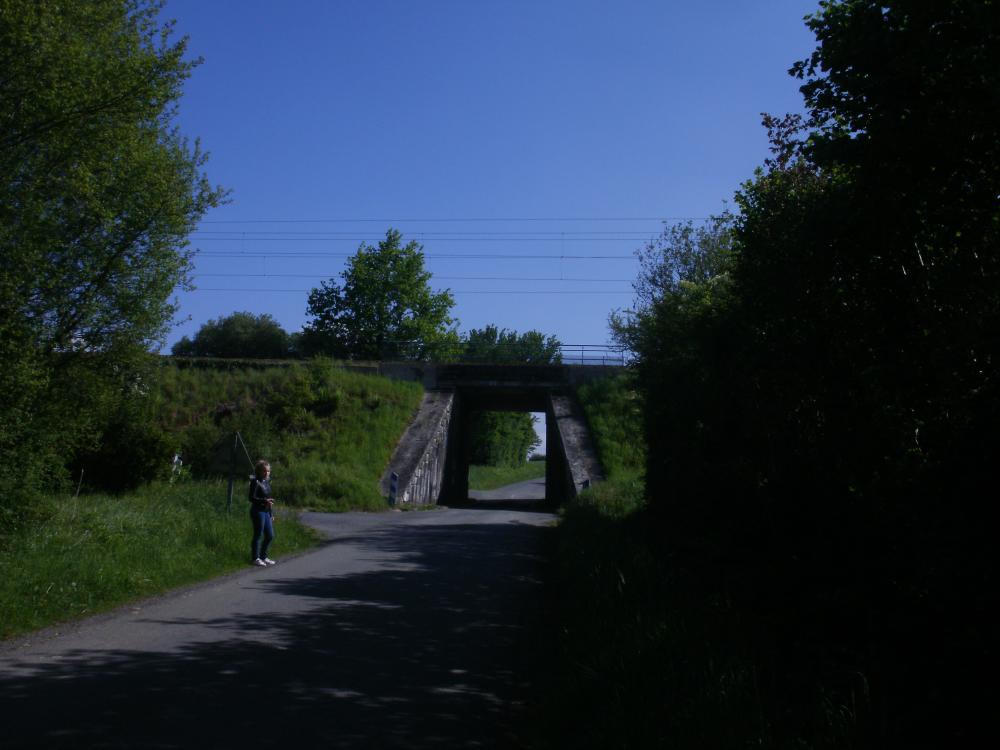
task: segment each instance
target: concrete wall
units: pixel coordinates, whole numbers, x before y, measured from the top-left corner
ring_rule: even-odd
[[[393,503],[391,492],[392,472],[397,473],[395,504],[399,506],[433,504],[437,502],[440,495],[445,471],[448,446],[448,434],[451,421],[454,394],[443,392],[427,392],[415,417],[405,432],[381,481],[380,486],[383,496]]]
[[[418,414],[400,442],[381,483],[382,494],[389,499],[391,472],[398,474],[396,501],[399,505],[420,505],[440,502],[463,503],[468,501],[469,439],[471,415],[477,411],[509,410],[520,411],[545,411],[547,428],[546,500],[554,505],[576,496],[585,486],[604,479],[586,423],[571,394],[575,388],[587,382],[621,372],[621,367],[593,365],[498,365],[476,364],[379,363],[378,374],[397,379],[421,382],[427,391]]]
[[[563,394],[551,394],[546,412],[547,444],[546,457],[547,461],[546,484],[548,493],[557,496],[560,502],[576,497],[582,489],[605,478],[589,433],[589,429],[579,407],[571,396]],[[550,454],[554,460],[550,471],[548,463]]]
[[[468,439],[471,415],[482,407],[482,391],[476,390],[466,394],[460,389],[456,391],[430,391],[426,393],[420,409],[398,445],[381,483],[382,495],[391,500],[390,484],[392,471],[398,475],[396,505],[422,505],[438,503],[460,504],[468,501],[468,477],[470,448]],[[546,476],[546,499],[552,506],[575,497],[582,489],[604,478],[583,416],[573,397],[557,391],[544,396],[547,437]],[[515,404],[520,404],[519,394],[508,394]],[[502,400],[502,394],[495,397]]]

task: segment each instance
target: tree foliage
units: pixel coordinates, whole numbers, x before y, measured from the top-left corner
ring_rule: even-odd
[[[342,284],[330,279],[309,293],[307,313],[313,318],[304,328],[303,345],[307,351],[352,359],[383,359],[387,358],[426,359],[453,356],[458,341],[457,322],[451,316],[454,299],[449,291],[434,292],[430,285],[431,274],[424,267],[423,246],[413,240],[403,246],[401,233],[390,228],[377,246],[362,244],[341,274]]]
[[[206,156],[171,125],[183,83],[197,62],[185,59],[186,40],[171,41],[171,26],[158,20],[159,4],[133,0],[96,0],[92,2],[5,0],[0,6],[0,176],[0,389],[13,396],[0,407],[0,462],[22,467],[19,494],[58,480],[69,450],[94,439],[107,405],[140,388],[134,365],[163,334],[175,309],[169,296],[187,281],[186,237],[206,210],[224,198],[223,192],[210,186],[202,171]]]
[[[201,326],[193,340],[185,336],[173,346],[172,353],[176,356],[200,356],[207,357],[275,359],[288,357],[291,353],[291,340],[288,334],[270,314],[255,315],[249,312],[236,312],[208,322]]]
[[[469,432],[470,450],[470,463],[483,466],[519,466],[526,463],[531,451],[542,442],[534,429],[534,418],[531,414],[519,412],[492,412],[476,412],[471,419]]]
[[[519,334],[515,331],[499,328],[491,324],[481,329],[471,329],[462,342],[462,361],[501,364],[552,364],[561,362],[561,344],[555,336],[546,336],[535,329]]]
[[[732,640],[753,643],[757,684],[771,685],[762,697],[761,734],[773,746],[921,743],[938,732],[958,742],[984,708],[966,690],[942,696],[936,685],[966,685],[989,647],[981,623],[995,591],[988,554],[996,518],[990,476],[1000,399],[995,376],[1000,318],[1000,158],[1000,16],[994,3],[966,0],[944,3],[843,0],[825,3],[807,20],[819,43],[813,55],[790,69],[802,82],[806,116],[765,117],[775,155],[738,191],[736,216],[704,230],[673,226],[644,263],[636,312],[612,318],[614,333],[635,351],[647,425],[649,488],[668,477],[671,491],[649,494],[650,512],[663,542],[740,625]],[[909,669],[919,653],[929,658],[916,676]],[[850,711],[823,714],[829,705],[854,706]]]

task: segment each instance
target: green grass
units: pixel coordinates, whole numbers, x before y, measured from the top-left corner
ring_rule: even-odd
[[[647,503],[643,477],[644,451],[639,408],[626,376],[588,385],[579,395],[609,480],[593,487],[562,508],[547,581],[550,612],[544,650],[552,659],[544,666],[532,729],[533,747],[590,749],[739,747],[820,748],[856,747],[856,716],[866,700],[864,676],[844,670],[803,679],[801,666],[786,662],[776,640],[780,621],[766,620],[734,595],[747,577],[746,568],[723,560],[709,567],[666,547],[659,520]],[[851,702],[842,700],[850,683]],[[807,642],[799,654],[817,646]],[[795,608],[794,592],[787,606]]]
[[[308,363],[269,368],[218,369],[165,366],[157,399],[160,427],[172,433],[178,447],[196,476],[209,477],[223,475],[228,471],[230,442],[234,431],[239,431],[247,444],[251,459],[267,458],[272,466],[275,497],[290,505],[324,511],[383,510],[386,505],[378,490],[379,480],[403,431],[421,402],[422,386],[340,369],[330,360],[315,360]],[[248,459],[240,448],[237,465],[241,476],[249,471]]]
[[[183,452],[187,479],[174,484],[156,480],[128,493],[112,495],[84,491],[78,499],[49,497],[31,508],[31,518],[0,532],[0,637],[7,638],[56,623],[103,611],[126,602],[246,566],[251,532],[244,496],[250,465],[241,447],[237,454],[237,480],[232,514],[225,513],[226,489],[234,431],[240,431],[253,459],[267,458],[272,466],[272,485],[279,509],[383,510],[387,507],[377,488],[379,480],[397,442],[421,400],[422,386],[340,369],[330,359],[271,366],[221,362],[186,368],[167,362],[148,386],[150,401],[142,423],[135,424],[137,434],[161,435],[162,440],[150,441],[153,463],[168,472],[173,450]],[[313,545],[315,536],[290,513],[279,512],[274,556],[284,555]]]
[[[247,566],[251,528],[245,502],[238,496],[230,513],[226,512],[226,482],[191,481],[176,484],[156,483],[126,496],[91,495],[74,498],[48,498],[42,511],[46,519],[9,538],[0,553],[0,637],[7,638],[53,624],[97,613],[136,599]],[[279,514],[272,556],[278,558],[314,545],[315,533],[300,524],[293,513]]]
[[[603,468],[609,478],[624,472],[634,476],[644,471],[645,455],[645,441],[642,429],[642,420],[640,398],[633,381],[631,373],[626,372],[621,375],[597,380],[580,387],[577,392],[577,397],[586,417]]]
[[[545,476],[545,461],[529,461],[517,467],[503,466],[470,466],[469,473],[469,490],[491,490],[511,484]]]
[[[714,598],[662,551],[646,516],[641,480],[613,479],[586,492],[563,509],[550,578],[553,624],[549,636],[554,659],[546,674],[536,731],[539,748],[571,747],[585,749],[673,747],[681,748],[771,746],[766,726],[762,725],[752,661],[741,648],[740,621],[724,598]]]

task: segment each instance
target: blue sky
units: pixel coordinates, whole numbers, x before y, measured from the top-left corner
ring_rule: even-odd
[[[179,294],[180,314],[166,346],[212,319],[242,310],[273,315],[290,333],[305,324],[307,291],[339,273],[362,240],[374,244],[391,226],[423,244],[434,288],[453,290],[461,332],[491,324],[519,331],[537,329],[568,344],[606,343],[609,311],[630,306],[637,266],[633,253],[669,219],[717,214],[768,153],[759,113],[800,111],[801,95],[786,69],[815,45],[801,19],[819,3],[794,0],[706,0],[702,2],[401,0],[169,0],[162,17],[175,19],[177,34],[188,34],[190,55],[205,58],[186,85],[176,124],[212,154],[207,169],[211,180],[233,190],[231,203],[209,213],[190,241],[199,252],[194,273],[197,290]]]

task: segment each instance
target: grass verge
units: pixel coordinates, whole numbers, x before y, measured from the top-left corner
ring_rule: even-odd
[[[217,481],[194,481],[175,484],[155,483],[124,496],[92,495],[76,498],[47,498],[43,512],[45,519],[9,539],[0,552],[0,638],[9,638],[43,627],[104,611],[126,602],[236,570],[247,565],[251,528],[243,496],[235,497],[231,514],[226,511],[226,482]],[[278,517],[273,553],[276,558],[313,546],[317,537],[292,514]]]
[[[652,536],[644,504],[642,479],[617,477],[587,491],[563,509],[549,579],[551,664],[545,672],[534,741],[537,748],[618,749],[768,746],[772,738],[763,720],[753,664],[740,633],[739,617],[726,600],[708,594],[713,590],[695,581],[662,550]]]
[[[545,461],[529,461],[517,467],[471,465],[469,471],[469,490],[490,490],[516,483],[538,478],[545,476]]]
[[[543,666],[531,741],[536,749],[617,750],[655,748],[841,748],[869,746],[861,741],[870,700],[868,677],[844,658],[839,621],[828,623],[801,606],[803,587],[786,587],[767,577],[771,561],[719,555],[708,557],[685,548],[668,547],[656,506],[647,507],[642,477],[643,454],[639,412],[625,376],[582,389],[580,397],[608,478],[563,507],[547,579],[549,608],[544,651],[550,660]],[[848,599],[842,617],[847,620],[854,616]]]

